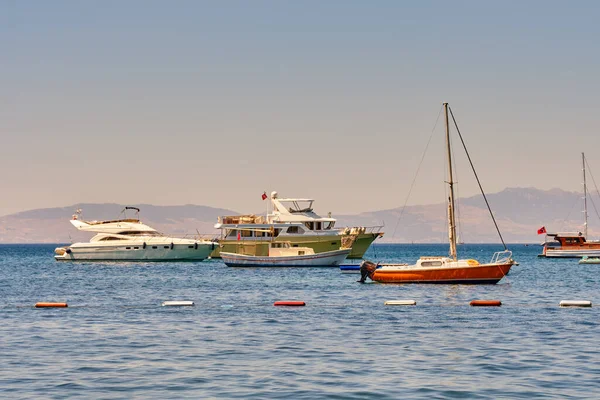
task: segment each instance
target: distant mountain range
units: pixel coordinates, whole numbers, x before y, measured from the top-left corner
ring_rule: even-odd
[[[521,243],[539,242],[543,239],[535,233],[539,227],[546,226],[548,231],[577,231],[582,229],[582,194],[555,189],[545,191],[533,188],[507,188],[500,192],[489,194],[488,199],[506,242]],[[31,210],[0,217],[0,243],[68,243],[72,241],[88,240],[92,234],[77,231],[68,221],[76,209],[83,209],[83,219],[101,220],[118,218],[125,205],[115,204],[76,204],[68,207]],[[440,203],[427,205],[407,206],[402,213],[402,208],[360,213],[355,215],[332,215],[339,220],[335,226],[363,226],[384,225],[385,236],[380,242],[431,243],[447,241],[446,204]],[[159,231],[176,235],[200,233],[213,238],[219,233],[213,227],[220,215],[237,215],[235,211],[198,205],[162,206],[140,204],[134,206],[141,209],[141,220]],[[459,239],[467,243],[481,243],[498,242],[498,237],[482,197],[478,195],[458,200],[459,228]],[[588,202],[590,237],[597,237],[600,232],[600,221],[595,210],[595,203]],[[600,201],[594,200],[600,207]],[[135,216],[130,212],[129,217]]]

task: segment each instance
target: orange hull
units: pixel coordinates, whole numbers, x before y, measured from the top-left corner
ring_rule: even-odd
[[[380,269],[375,270],[369,277],[374,281],[385,283],[430,283],[453,284],[494,284],[501,280],[509,271],[513,264],[513,262],[502,264],[481,264],[476,266],[460,267],[438,268],[440,269],[423,268],[390,270]]]

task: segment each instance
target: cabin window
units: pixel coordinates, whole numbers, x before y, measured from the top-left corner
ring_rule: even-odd
[[[312,222],[305,222],[305,226],[310,230],[314,230],[314,223]]]
[[[421,263],[421,266],[428,267],[442,266],[442,262],[440,261],[425,261]]]
[[[156,249],[159,247],[157,246],[152,246],[152,249]]]
[[[166,249],[169,249],[169,246],[162,246]]]
[[[104,241],[119,240],[124,240],[123,238],[113,237],[107,237],[100,239],[100,241]]]
[[[132,248],[130,247],[126,247],[127,250],[128,248],[128,250]]]
[[[139,249],[139,247],[134,247],[134,249]]]
[[[330,221],[331,222],[323,222],[323,229],[325,230],[329,230],[333,228],[334,223]]]
[[[293,247],[298,247],[298,245],[296,244],[294,244]]]
[[[241,230],[240,236],[243,237],[252,237],[253,235],[253,231],[249,230]]]
[[[187,247],[191,249],[195,247],[193,245],[189,245],[189,246]]]
[[[318,222],[315,222],[315,230],[322,230],[322,224],[319,220]]]
[[[305,231],[298,226],[292,226],[287,228],[287,233],[299,234],[303,234],[304,232]]]
[[[298,251],[298,255],[305,255],[305,251]]]

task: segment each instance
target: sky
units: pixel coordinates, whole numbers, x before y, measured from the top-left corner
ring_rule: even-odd
[[[597,97],[600,92],[599,2],[519,1],[496,2],[466,1],[182,1],[32,1],[0,0],[0,215],[36,208],[67,206],[82,202],[148,203],[158,205],[197,204],[248,212],[262,211],[261,193],[276,190],[283,197],[311,197],[320,213],[345,214],[444,201],[445,174],[443,117],[438,118],[443,101],[451,105],[485,191],[495,192],[511,186],[581,191],[581,152],[585,151],[592,172],[600,173]],[[459,196],[469,196],[479,192],[458,142],[454,139]]]

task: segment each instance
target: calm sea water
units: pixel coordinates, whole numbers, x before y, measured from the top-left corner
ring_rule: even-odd
[[[194,263],[60,263],[53,261],[54,245],[0,245],[0,396],[4,398],[286,398],[384,399],[433,398],[600,398],[600,337],[598,308],[584,309],[558,308],[562,299],[589,300],[599,305],[600,265],[578,265],[576,260],[549,260],[536,258],[540,246],[513,245],[514,257],[520,263],[497,286],[357,284],[358,275],[344,275],[336,268],[290,269],[230,269],[217,260]],[[412,262],[420,255],[446,255],[446,245],[377,245],[367,252],[369,259]],[[499,246],[466,244],[459,249],[461,256],[487,261]],[[501,308],[480,308],[467,305],[472,299],[501,299]],[[33,309],[37,301],[68,301],[68,309]],[[160,307],[163,300],[193,300],[197,306],[182,308]],[[418,305],[411,307],[384,307],[384,300],[415,299]],[[304,300],[308,306],[301,308],[272,307],[276,300]]]

